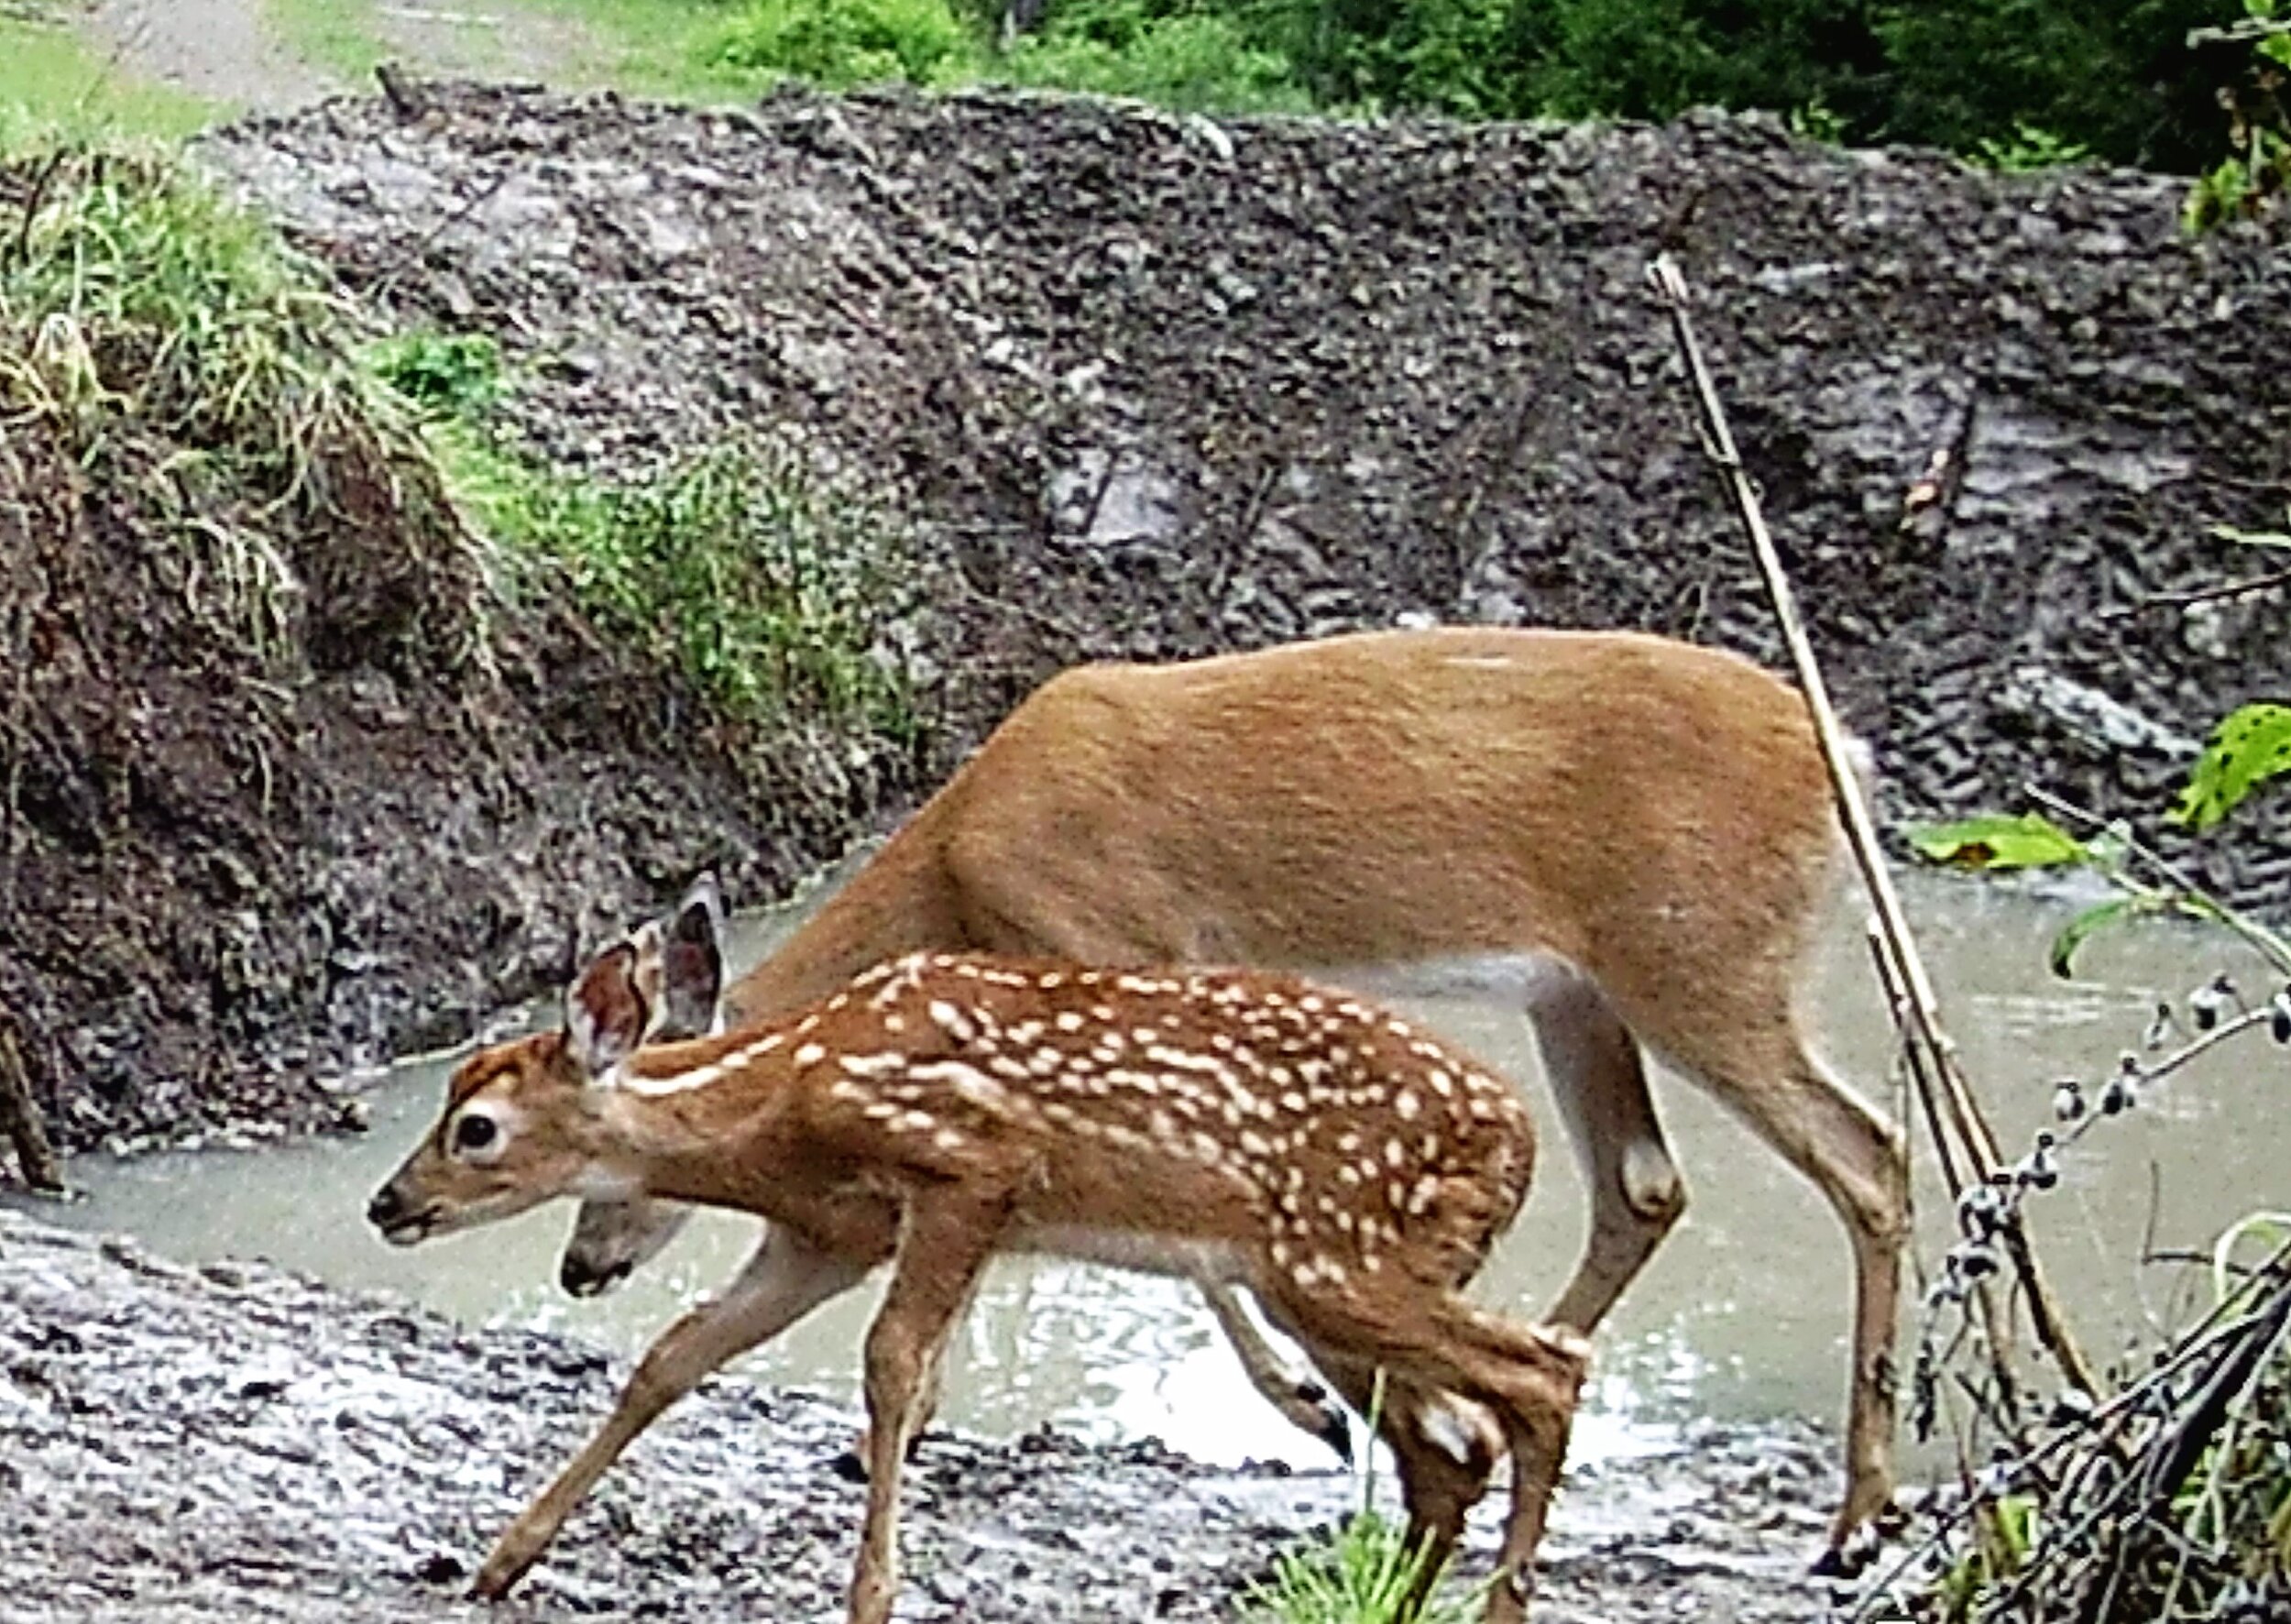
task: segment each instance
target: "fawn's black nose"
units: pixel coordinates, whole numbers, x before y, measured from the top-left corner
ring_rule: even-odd
[[[371,1198],[367,1210],[367,1220],[374,1227],[386,1233],[402,1224],[410,1215],[394,1185],[385,1185]]]

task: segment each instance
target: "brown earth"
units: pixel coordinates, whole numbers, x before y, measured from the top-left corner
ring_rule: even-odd
[[[49,630],[16,640],[0,991],[64,1143],[331,1117],[341,1069],[466,1035],[486,1012],[551,980],[578,918],[623,919],[713,862],[742,902],[767,896],[911,798],[1032,681],[1086,654],[1185,654],[1419,616],[1648,627],[1774,654],[1768,616],[1693,435],[1668,329],[1641,280],[1648,257],[1668,247],[1701,288],[1705,336],[1849,718],[1880,746],[1891,818],[2011,802],[2034,779],[2108,812],[2147,813],[2220,708],[2291,686],[2278,598],[2186,609],[2149,601],[2238,566],[2208,523],[2280,524],[2291,450],[2291,256],[2256,229],[2191,246],[2176,235],[2176,181],[2098,170],[2000,179],[1927,153],[1851,154],[1794,142],[1763,121],[1694,117],[1664,129],[1224,123],[1050,97],[785,94],[731,114],[448,84],[410,117],[381,100],[339,100],[220,132],[201,154],[391,321],[494,334],[515,366],[510,416],[565,464],[613,472],[757,422],[794,433],[904,517],[933,566],[938,608],[915,636],[944,681],[937,747],[904,758],[738,736],[559,612],[504,618],[499,680],[352,626],[278,684],[187,625],[107,488],[24,457],[16,501],[0,504],[0,559]],[[307,537],[314,623],[389,561],[382,541],[343,526]],[[2291,831],[2255,820],[2214,879],[2271,906],[2291,894]],[[1905,523],[1904,494],[1944,448],[1963,476]]]

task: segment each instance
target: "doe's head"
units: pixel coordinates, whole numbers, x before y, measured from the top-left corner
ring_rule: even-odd
[[[664,939],[657,925],[648,925],[596,957],[568,990],[560,1028],[487,1048],[462,1062],[450,1079],[445,1106],[434,1126],[370,1201],[367,1215],[386,1239],[400,1245],[504,1219],[561,1194],[629,1194],[600,1158],[597,1122],[616,1069],[658,1026],[663,1009]]]
[[[722,994],[725,982],[722,902],[712,876],[702,875],[674,912],[658,923],[662,939],[661,1015],[645,1041],[672,1041],[712,1036],[723,1029]],[[664,1248],[687,1221],[691,1209],[671,1202],[589,1200],[582,1203],[559,1264],[558,1279],[565,1291],[580,1298],[608,1292]]]

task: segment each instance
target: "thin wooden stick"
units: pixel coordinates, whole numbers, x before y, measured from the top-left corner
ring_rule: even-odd
[[[1999,1147],[1959,1066],[1957,1048],[1940,1021],[1937,998],[1912,937],[1866,801],[1789,581],[1766,524],[1754,484],[1744,468],[1691,323],[1691,292],[1673,258],[1664,253],[1650,268],[1650,280],[1669,306],[1698,405],[1708,453],[1726,480],[1771,601],[1817,734],[1852,855],[1871,899],[1885,955],[1904,995],[1899,1006],[1907,1018],[1902,1039],[1925,1059],[1912,1071],[1924,1088],[1937,1085],[1950,1122],[1964,1143],[1972,1174],[1984,1181],[1999,1168]],[[2005,1227],[2006,1250],[2023,1279],[2037,1335],[2071,1381],[2097,1392],[2094,1374],[2072,1336],[2016,1215]]]
[[[24,1180],[31,1188],[50,1193],[61,1193],[65,1188],[61,1170],[45,1130],[44,1119],[32,1095],[12,1029],[0,1019],[0,1135],[12,1143]]]

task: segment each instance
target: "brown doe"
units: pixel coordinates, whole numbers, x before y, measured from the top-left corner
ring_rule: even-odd
[[[1588,1347],[1573,1332],[1547,1332],[1473,1308],[1460,1294],[1526,1196],[1535,1140],[1526,1110],[1509,1085],[1374,1006],[1284,977],[1235,971],[1146,974],[993,958],[915,955],[874,970],[805,1013],[710,1038],[640,1048],[665,1000],[662,932],[649,926],[596,960],[570,992],[563,1028],[483,1050],[455,1070],[441,1120],[369,1205],[373,1223],[397,1245],[508,1217],[554,1196],[659,1199],[753,1212],[772,1225],[762,1256],[784,1301],[817,1304],[889,1261],[893,1278],[864,1344],[869,1497],[849,1612],[853,1624],[883,1624],[896,1587],[895,1510],[902,1458],[950,1333],[991,1256],[1036,1251],[1247,1289],[1339,1391],[1366,1414],[1378,1372],[1387,1385],[1376,1424],[1398,1461],[1413,1539],[1430,1550],[1423,1586],[1451,1553],[1501,1453],[1512,1461],[1511,1504],[1486,1614],[1499,1624],[1524,1619],[1534,1553],[1563,1456]],[[543,1497],[501,1536],[476,1581],[478,1595],[502,1596],[538,1557],[563,1514]]]
[[[910,950],[986,950],[1116,965],[1233,963],[1301,972],[1375,993],[1478,989],[1515,1002],[1529,1019],[1589,1191],[1592,1219],[1583,1257],[1548,1317],[1588,1334],[1683,1213],[1686,1195],[1649,1096],[1641,1046],[1716,1097],[1817,1187],[1846,1225],[1855,1269],[1845,1487],[1824,1562],[1891,1499],[1893,1350],[1909,1175],[1899,1133],[1808,1052],[1793,1005],[1802,963],[1844,869],[1825,774],[1800,695],[1742,658],[1645,635],[1455,628],[1354,635],[1179,664],[1083,666],[1053,679],[1019,706],[950,782],[783,946],[724,993],[735,1022],[778,1016],[825,996],[866,967]],[[768,1242],[733,1288],[664,1336],[630,1383],[629,1424],[803,1311],[773,1289]],[[588,1202],[562,1269],[569,1289],[600,1289],[660,1247],[680,1220],[671,1205]],[[1338,1443],[1343,1421],[1271,1354],[1228,1289],[1207,1282],[1204,1291],[1257,1386],[1299,1425]]]

